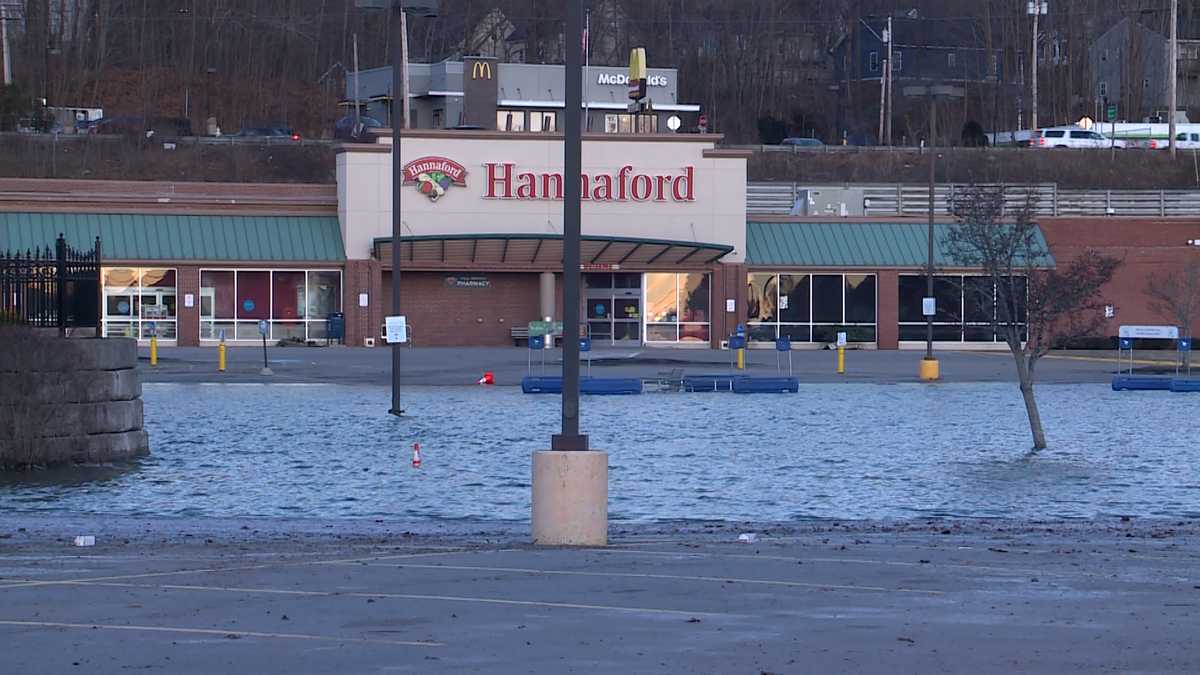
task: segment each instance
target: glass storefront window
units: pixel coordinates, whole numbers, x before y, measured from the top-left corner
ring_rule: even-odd
[[[336,270],[202,270],[200,274],[200,339],[205,340],[220,340],[223,334],[226,340],[261,340],[258,324],[259,320],[268,320],[270,324],[269,340],[323,340],[327,333],[326,321],[330,314],[341,311],[341,272]]]
[[[155,333],[161,340],[176,340],[176,323],[177,271],[173,269],[149,268],[108,268],[103,270],[104,320],[104,335],[110,337],[124,337],[148,339]]]
[[[501,110],[497,112],[497,130],[504,131],[521,132],[525,130],[525,111],[513,111]]]
[[[868,343],[877,341],[876,324],[877,317],[876,276],[871,274],[754,273],[749,275],[748,322],[751,342],[770,342],[779,337],[788,337],[794,342],[835,342],[838,333],[845,332],[849,342]]]
[[[711,338],[711,308],[710,275],[706,273],[649,273],[645,275],[647,313],[646,342],[709,342]]]
[[[677,275],[672,273],[647,273],[645,277],[646,309],[647,321],[651,323],[674,323],[678,321],[678,298]]]
[[[557,114],[556,112],[533,111],[529,113],[529,131],[534,132],[552,132],[556,131]]]
[[[998,290],[990,277],[974,275],[939,275],[934,278],[934,294],[937,304],[933,325],[934,340],[940,342],[994,343],[1003,341],[1003,335],[997,335],[992,321],[1004,322]],[[921,303],[926,294],[927,283],[925,275],[904,275],[899,278],[899,337],[902,342],[924,342],[927,338],[927,323],[921,311]],[[1026,286],[1023,279],[1018,279],[1016,285],[1019,326],[1025,322],[1025,300]]]

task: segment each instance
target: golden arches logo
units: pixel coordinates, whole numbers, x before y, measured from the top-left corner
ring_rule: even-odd
[[[484,61],[475,61],[472,67],[472,80],[478,80],[482,79],[487,80],[492,80],[494,76],[493,68],[491,63]]]

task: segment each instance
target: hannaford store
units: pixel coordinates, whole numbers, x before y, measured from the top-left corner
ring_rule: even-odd
[[[562,138],[558,135],[522,135],[497,132],[412,131],[401,136],[401,305],[418,345],[508,345],[535,320],[562,316]],[[622,137],[596,135],[585,138],[583,179],[583,314],[589,334],[597,344],[716,346],[737,322],[736,295],[740,283],[726,273],[745,260],[745,154],[716,149],[717,136],[677,135]],[[376,145],[342,145],[338,155],[339,212],[349,270],[364,264],[381,301],[370,305],[376,325],[391,306],[392,247],[390,138],[382,137]]]
[[[796,349],[823,347],[844,331],[851,343],[878,349],[920,348],[926,332],[921,307],[926,246],[924,218],[892,221],[746,216],[746,153],[718,148],[716,135],[586,136],[583,158],[583,320],[596,345],[719,347],[744,323],[752,345],[769,349],[777,337],[790,337]],[[381,326],[391,307],[392,205],[390,140],[385,136],[372,143],[337,147],[337,185],[280,185],[0,179],[0,251],[50,246],[59,232],[80,247],[100,236],[104,245],[104,332],[185,345],[257,344],[262,320],[271,340],[325,340],[331,316],[344,316],[344,342],[350,346],[381,345]],[[562,139],[559,135],[428,130],[406,133],[402,138],[401,237],[402,306],[417,346],[511,346],[531,321],[562,316]],[[1200,236],[1194,220],[1056,219],[1041,222],[1052,252],[1065,260],[1091,245],[1128,261],[1112,291],[1120,316],[1104,329],[1114,335],[1117,323],[1156,323],[1141,294],[1149,270],[1181,267],[1195,252],[1164,253]],[[935,339],[940,347],[999,347],[991,328],[993,307],[968,301],[988,285],[977,270],[955,267],[943,244],[951,226],[945,220],[936,226]]]

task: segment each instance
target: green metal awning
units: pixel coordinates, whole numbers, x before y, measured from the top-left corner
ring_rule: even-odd
[[[181,261],[185,260],[266,262],[343,262],[345,255],[338,218],[331,216],[289,216],[133,214],[20,213],[0,213],[0,251],[17,251],[53,245],[59,233],[64,234],[70,246],[88,250],[97,236],[101,238],[103,259],[108,260],[135,261]]]
[[[471,234],[462,235],[402,236],[400,242],[401,259],[406,263],[443,266],[470,264],[476,265],[561,267],[563,256],[563,239],[562,235],[520,234]],[[684,241],[584,235],[581,239],[581,261],[582,265],[633,266],[708,265],[719,260],[733,251],[732,245]],[[382,250],[384,246],[390,247],[393,239],[384,237],[373,240],[376,254],[388,269],[392,258]]]
[[[747,222],[747,264],[754,266],[783,266],[817,268],[921,268],[927,264],[927,224],[915,222],[891,223],[867,223],[755,222]],[[948,256],[947,241],[954,224],[949,223],[935,224],[935,265],[941,267],[964,267]],[[1053,256],[1048,255],[1037,263],[1043,267],[1054,267]],[[1049,252],[1044,235],[1039,227],[1037,235],[1040,246]]]

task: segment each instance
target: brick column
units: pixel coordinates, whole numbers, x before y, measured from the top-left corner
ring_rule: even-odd
[[[378,261],[370,260],[352,260],[347,262],[343,275],[344,293],[344,311],[346,318],[346,346],[363,347],[365,337],[378,337],[378,324],[382,321],[380,312],[383,308],[384,299],[381,295],[381,273]],[[360,294],[367,294],[368,307],[359,307]]]
[[[878,315],[877,320],[877,340],[879,349],[894,350],[898,349],[898,335],[899,331],[898,322],[898,291],[899,273],[894,270],[878,271],[877,298]]]
[[[719,264],[714,265],[712,277],[713,320],[711,330],[711,346],[715,349],[720,348],[720,344],[734,332],[738,323],[743,322],[746,316],[747,268],[744,264]],[[735,300],[735,310],[732,314],[726,311],[727,300]]]
[[[177,266],[177,290],[176,303],[178,346],[199,346],[200,314],[200,272],[197,266],[181,266]],[[194,302],[192,307],[186,307],[186,298],[190,294]]]

